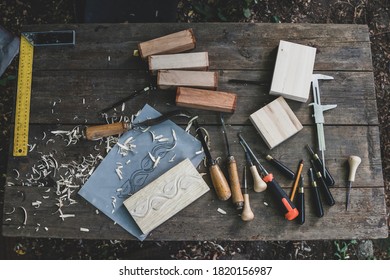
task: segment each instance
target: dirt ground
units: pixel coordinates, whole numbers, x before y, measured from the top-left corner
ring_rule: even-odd
[[[390,239],[378,240],[352,240],[265,242],[216,242],[212,241],[190,242],[148,242],[105,240],[72,240],[54,239],[6,238],[0,237],[0,259],[390,259]],[[233,21],[289,23],[342,23],[368,24],[370,31],[378,110],[381,134],[381,147],[388,211],[390,207],[389,197],[390,191],[390,83],[389,79],[390,69],[390,3],[386,0],[347,0],[343,1],[329,0],[295,0],[291,1],[265,0],[201,0],[197,1],[181,0],[178,7],[178,21],[184,22],[207,21]],[[75,1],[53,0],[43,0],[36,4],[32,1],[22,0],[0,0],[0,25],[18,36],[22,26],[27,24],[68,23],[79,22],[79,16]],[[11,135],[10,126],[13,109],[13,104],[17,59],[16,59],[0,79],[0,129],[1,136],[0,151],[0,216],[2,216],[3,200],[7,157]]]

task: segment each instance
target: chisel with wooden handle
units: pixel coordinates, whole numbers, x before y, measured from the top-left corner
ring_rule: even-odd
[[[148,119],[144,121],[138,123],[134,123],[120,122],[108,124],[92,126],[86,127],[84,133],[86,140],[97,140],[103,138],[101,137],[106,137],[121,134],[132,128],[139,127],[146,127],[158,124],[172,117],[180,117],[191,118],[191,115],[187,111],[181,110],[175,110],[166,113],[158,117],[152,119]]]
[[[259,168],[261,174],[263,178],[262,178],[267,185],[267,190],[269,190],[273,196],[274,199],[278,207],[284,216],[288,220],[292,220],[296,218],[299,214],[298,210],[294,204],[289,198],[285,192],[274,178],[272,174],[267,172],[267,171],[261,164],[256,157],[243,137],[242,137],[239,132],[238,136],[243,145],[245,146],[248,152],[251,156],[256,162]]]
[[[267,185],[262,179],[259,174],[259,173],[250,156],[246,148],[240,140],[240,143],[244,150],[247,163],[248,163],[253,179],[253,188],[255,192],[261,192],[266,190],[267,186]]]
[[[231,191],[229,187],[228,183],[225,177],[218,164],[212,157],[204,137],[202,130],[199,125],[196,119],[193,122],[195,129],[203,148],[206,158],[207,165],[210,173],[211,180],[217,195],[219,199],[223,201],[228,200],[231,196]]]
[[[238,175],[237,165],[236,161],[234,157],[231,153],[225,124],[223,116],[223,114],[220,114],[220,118],[222,126],[222,130],[227,148],[227,162],[229,178],[231,193],[232,191],[232,200],[237,210],[241,210],[243,207],[244,203],[244,199],[242,193]]]

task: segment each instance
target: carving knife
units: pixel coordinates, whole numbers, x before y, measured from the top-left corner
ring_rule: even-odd
[[[234,157],[231,153],[225,124],[223,116],[221,112],[220,117],[220,118],[222,126],[222,132],[224,136],[226,145],[227,147],[227,162],[229,177],[230,186],[232,194],[232,200],[237,210],[239,210],[243,208],[244,203],[244,199],[241,190],[241,188],[238,175],[237,165],[236,161]]]

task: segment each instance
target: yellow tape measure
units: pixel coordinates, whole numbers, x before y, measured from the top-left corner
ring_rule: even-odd
[[[15,156],[27,156],[28,148],[29,123],[30,113],[31,87],[32,82],[33,58],[34,46],[23,36],[21,36],[19,55],[19,60],[17,86],[16,108],[15,117],[14,137],[13,154]]]

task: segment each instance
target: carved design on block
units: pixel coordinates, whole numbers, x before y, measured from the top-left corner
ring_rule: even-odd
[[[189,159],[185,159],[139,191],[125,201],[124,204],[127,209],[141,230],[145,234],[149,232],[189,205],[209,190],[208,186],[198,172]]]

